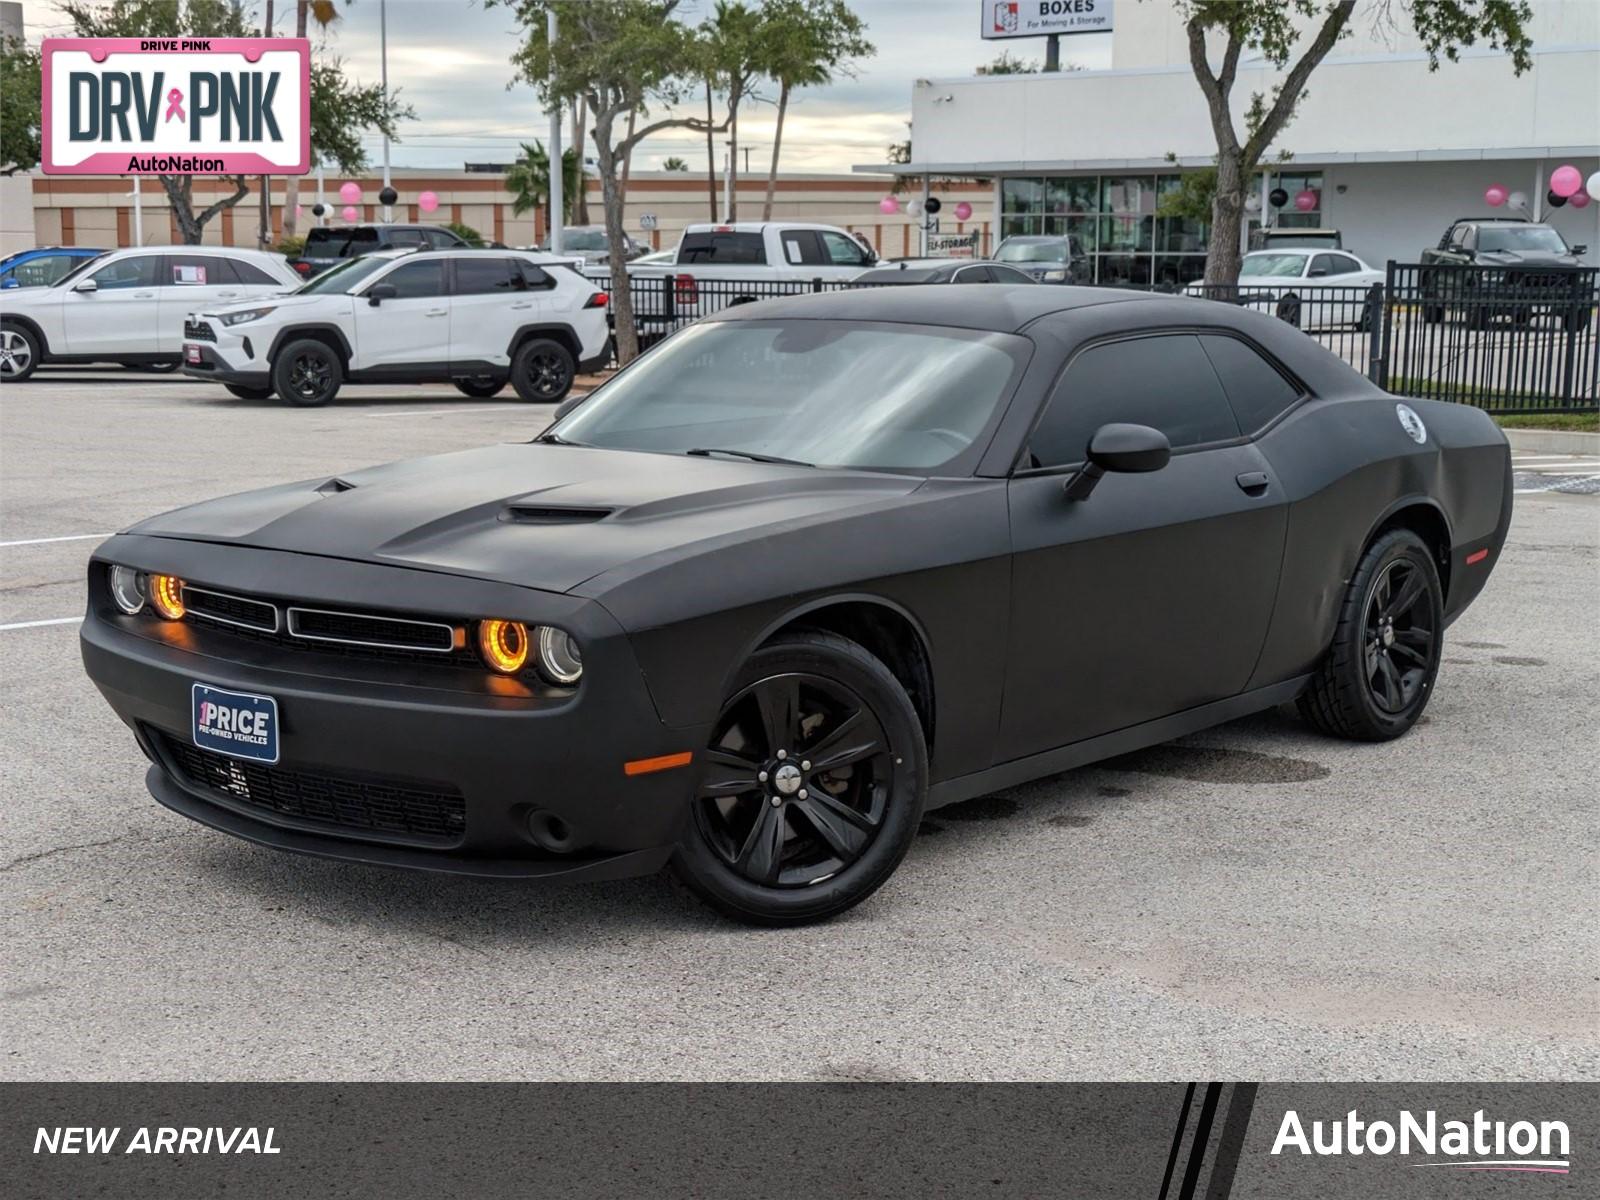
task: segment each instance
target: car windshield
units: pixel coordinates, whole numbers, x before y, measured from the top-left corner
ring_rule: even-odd
[[[1057,240],[1037,242],[1022,242],[1009,240],[1002,242],[995,255],[996,261],[1017,263],[1050,262],[1064,262],[1066,258],[1066,246],[1064,242]]]
[[[298,289],[294,294],[325,294],[348,293],[373,274],[388,265],[392,260],[386,257],[368,256],[348,260],[318,275]]]
[[[1303,273],[1307,256],[1302,254],[1272,253],[1251,254],[1244,258],[1240,270],[1240,277],[1300,277]]]
[[[1494,252],[1531,252],[1563,255],[1568,253],[1568,248],[1562,236],[1553,228],[1542,226],[1516,226],[1494,227],[1485,226],[1479,229],[1479,250]]]
[[[949,463],[968,450],[989,426],[1025,360],[1026,341],[1011,335],[909,325],[866,325],[836,321],[749,321],[710,322],[684,329],[616,377],[551,431],[556,440],[597,447],[683,454],[694,450],[772,457],[814,465],[923,470]]]

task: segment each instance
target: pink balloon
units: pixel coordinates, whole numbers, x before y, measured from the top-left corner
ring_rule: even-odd
[[[1501,185],[1495,184],[1487,188],[1484,194],[1485,203],[1491,207],[1500,207],[1505,203],[1509,193],[1507,189]]]
[[[1304,189],[1297,193],[1294,199],[1294,205],[1300,212],[1309,212],[1317,207],[1318,199],[1317,193],[1310,189]]]
[[[880,212],[886,215],[893,215],[898,213],[900,209],[900,205],[898,199],[892,196],[887,196],[880,200],[879,205]]]
[[[418,196],[417,200],[418,208],[424,212],[434,212],[439,206],[439,199],[433,191],[423,191]]]
[[[356,204],[361,200],[362,191],[359,185],[353,181],[344,183],[340,188],[340,198],[347,204]]]
[[[356,207],[352,205],[347,205],[342,209],[341,214],[342,218],[347,222],[352,223],[358,221],[360,214]]]
[[[1558,167],[1550,176],[1550,190],[1558,196],[1570,198],[1583,187],[1583,178],[1581,172],[1574,166],[1569,164]]]
[[[295,212],[297,216],[303,215],[304,209],[302,205],[297,204],[295,207]]]
[[[958,220],[963,222],[967,220],[971,217],[973,210],[971,204],[962,200],[955,205],[955,214]]]
[[[1578,191],[1569,198],[1569,204],[1576,209],[1586,208],[1591,201],[1589,195],[1584,191]]]

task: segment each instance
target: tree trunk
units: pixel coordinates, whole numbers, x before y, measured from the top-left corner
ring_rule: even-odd
[[[290,175],[286,179],[282,212],[282,232],[285,240],[297,236],[298,218],[297,214],[300,176]],[[296,0],[296,37],[304,39],[307,35],[310,0]]]
[[[627,197],[632,154],[634,149],[633,138],[636,125],[637,109],[629,111],[627,141],[628,148],[622,162],[621,177],[621,191],[625,208]]]
[[[763,209],[763,221],[770,221],[772,216],[783,129],[787,103],[790,89],[788,83],[780,83],[780,95],[778,104],[772,156]]]
[[[617,362],[619,366],[625,365],[638,355],[638,338],[629,278],[627,274],[623,222],[624,201],[619,184],[617,155],[611,138],[612,114],[598,109],[594,115],[594,137],[599,165],[608,251],[610,283],[610,307],[613,315]],[[624,152],[631,151],[632,146],[626,146]]]
[[[587,190],[583,185],[584,163],[584,143],[588,118],[587,99],[580,97],[579,103],[574,115],[576,127],[573,143],[575,162],[575,174],[578,181],[574,205],[574,224],[581,226],[591,224],[587,200]]]
[[[1243,159],[1245,154],[1241,148],[1234,147],[1218,154],[1216,184],[1214,194],[1204,283],[1208,285],[1231,285],[1237,282],[1241,264],[1240,227],[1243,210],[1245,181],[1248,176]]]
[[[737,198],[738,178],[738,144],[737,121],[737,100],[730,104],[728,153],[729,157],[728,170],[728,178],[727,221],[731,223],[738,219],[738,202]]]
[[[202,243],[204,225],[218,213],[237,204],[250,193],[245,175],[230,177],[234,187],[233,194],[215,202],[198,214],[193,211],[192,200],[193,176],[178,176],[160,175],[159,179],[167,195],[184,244],[195,245]]]
[[[717,173],[715,165],[714,142],[712,127],[714,121],[711,80],[709,75],[706,80],[706,141],[708,157],[708,184],[709,220],[714,223],[718,220],[717,185]]]

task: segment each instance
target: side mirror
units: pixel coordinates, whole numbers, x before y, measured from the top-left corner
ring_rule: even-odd
[[[1309,271],[1309,277],[1322,277],[1328,275],[1327,269],[1317,268]]]
[[[1144,473],[1161,469],[1167,465],[1171,452],[1169,439],[1162,431],[1143,425],[1114,423],[1102,426],[1092,437],[1087,450],[1087,462],[1064,484],[1064,493],[1068,500],[1080,501],[1087,499],[1102,476],[1107,472],[1124,473]]]
[[[376,307],[380,305],[381,301],[387,299],[395,299],[398,294],[396,287],[392,284],[380,282],[369,288],[366,293],[369,305]]]
[[[559,404],[554,412],[551,427],[578,407],[588,397],[588,393],[582,393],[577,395],[570,396]]]
[[[98,284],[93,278],[85,280],[74,286],[73,291],[78,293],[91,294],[98,291]]]
[[[1587,253],[1588,249],[1588,244],[1576,244],[1571,247],[1571,251],[1574,256],[1581,256]]]

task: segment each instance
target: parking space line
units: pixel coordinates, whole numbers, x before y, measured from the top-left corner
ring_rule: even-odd
[[[80,616],[37,620],[0,624],[0,631],[13,630],[78,623],[84,619]]]
[[[525,407],[521,402],[508,401],[499,405],[484,407],[459,407],[431,410],[404,410],[388,412],[373,412],[359,414],[366,417],[380,418],[385,417],[438,415],[454,415],[468,413],[503,412]]]
[[[0,548],[23,546],[84,540],[104,540],[112,535],[97,532],[97,534],[72,535],[31,539],[0,541]]]

